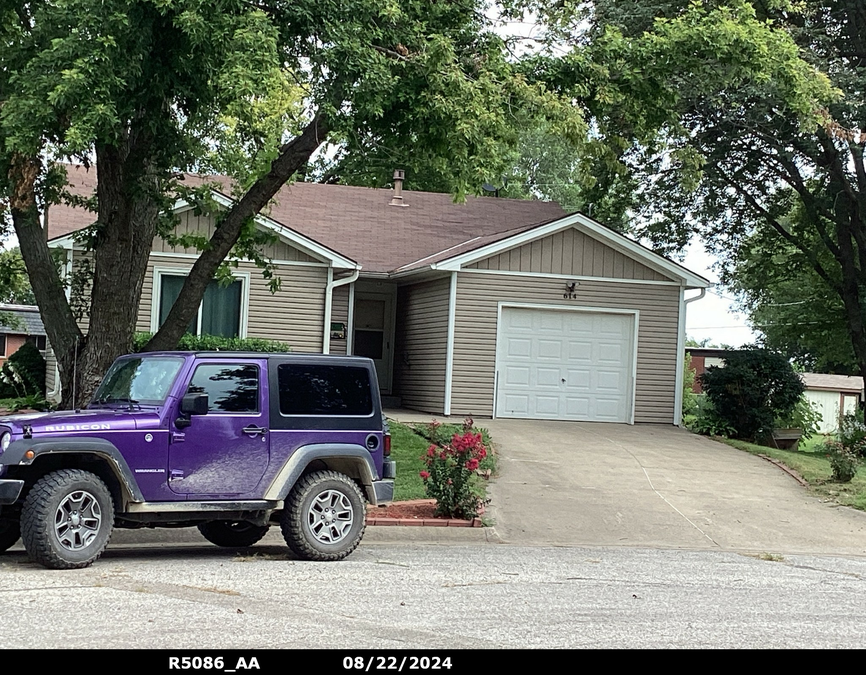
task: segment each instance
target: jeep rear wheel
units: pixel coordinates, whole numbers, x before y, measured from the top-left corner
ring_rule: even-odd
[[[68,569],[88,567],[103,553],[112,532],[114,513],[111,495],[103,481],[94,474],[79,469],[66,469],[47,474],[34,485],[24,502],[21,518],[21,535],[28,554],[32,560],[52,569]]]
[[[269,526],[261,526],[245,521],[212,521],[203,523],[198,526],[199,531],[207,540],[216,545],[224,547],[235,548],[250,547],[262,539],[269,530]]]
[[[310,474],[300,479],[291,492],[280,520],[283,535],[288,545],[295,554],[306,560],[329,561],[341,560],[350,554],[360,543],[365,527],[365,504],[364,499],[356,483],[346,475],[333,471],[323,471]]]
[[[0,519],[0,554],[13,546],[20,539],[20,527],[17,520],[5,519]]]

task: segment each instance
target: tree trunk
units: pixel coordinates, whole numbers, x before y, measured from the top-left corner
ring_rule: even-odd
[[[97,145],[96,155],[99,174],[97,187],[98,213],[87,344],[79,355],[78,367],[80,371],[76,404],[81,405],[89,401],[107,369],[118,356],[129,352],[137,323],[141,291],[160,213],[159,182],[149,160],[131,157],[126,143],[119,147]]]
[[[57,271],[40,222],[36,186],[43,173],[41,161],[36,157],[14,155],[9,172],[10,182],[13,186],[10,201],[10,209],[23,260],[35,295],[47,336],[55,355],[64,391],[64,403],[70,406],[75,368],[75,351],[84,345],[84,337],[78,326],[68,302],[63,284]]]
[[[253,184],[243,197],[223,216],[209,242],[209,247],[200,254],[184,283],[181,291],[164,323],[145,347],[146,352],[174,349],[196,313],[207,286],[214,277],[219,267],[239,238],[244,224],[259,213],[293,175],[307,163],[310,157],[325,139],[329,131],[328,123],[322,115],[316,115],[299,136],[283,146],[279,155],[272,163],[270,171]]]

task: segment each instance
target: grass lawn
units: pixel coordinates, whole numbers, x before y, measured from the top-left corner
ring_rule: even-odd
[[[389,420],[392,448],[391,458],[397,462],[397,473],[394,500],[399,501],[427,498],[424,482],[419,473],[425,466],[424,458],[431,441],[416,431],[412,426]],[[489,433],[483,429],[476,429],[476,432],[481,432],[483,441],[488,450],[488,456],[479,464],[482,471],[488,470],[493,476],[496,466],[496,459]],[[450,438],[455,433],[462,433],[462,425],[444,424],[439,427],[439,438]],[[419,431],[425,431],[422,425],[418,425]]]
[[[812,491],[823,497],[832,499],[841,504],[866,511],[866,466],[861,466],[850,483],[832,483],[832,472],[829,460],[817,450],[823,438],[818,435],[806,442],[805,448],[801,443],[802,449],[796,451],[782,450],[729,439],[717,439],[733,447],[758,455],[765,455],[782,463],[802,476],[809,484]]]
[[[418,435],[408,426],[389,419],[389,426],[391,434],[391,458],[396,461],[397,469],[394,500],[399,501],[427,498],[424,483],[419,473],[425,466],[423,459],[430,444],[428,440]]]

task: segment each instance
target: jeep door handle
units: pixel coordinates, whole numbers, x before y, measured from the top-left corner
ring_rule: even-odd
[[[259,434],[265,434],[267,430],[266,428],[260,427],[253,425],[249,425],[243,428],[242,432],[251,437],[255,437]]]

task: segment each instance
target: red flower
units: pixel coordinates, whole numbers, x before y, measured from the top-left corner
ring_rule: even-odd
[[[430,477],[430,473],[426,471],[422,470],[419,474],[422,479],[426,480]]]
[[[434,445],[430,445],[427,450],[427,457],[434,457],[436,453],[436,446]]]
[[[479,463],[478,459],[472,458],[466,464],[466,468],[470,471],[474,471],[478,468],[479,464]]]

